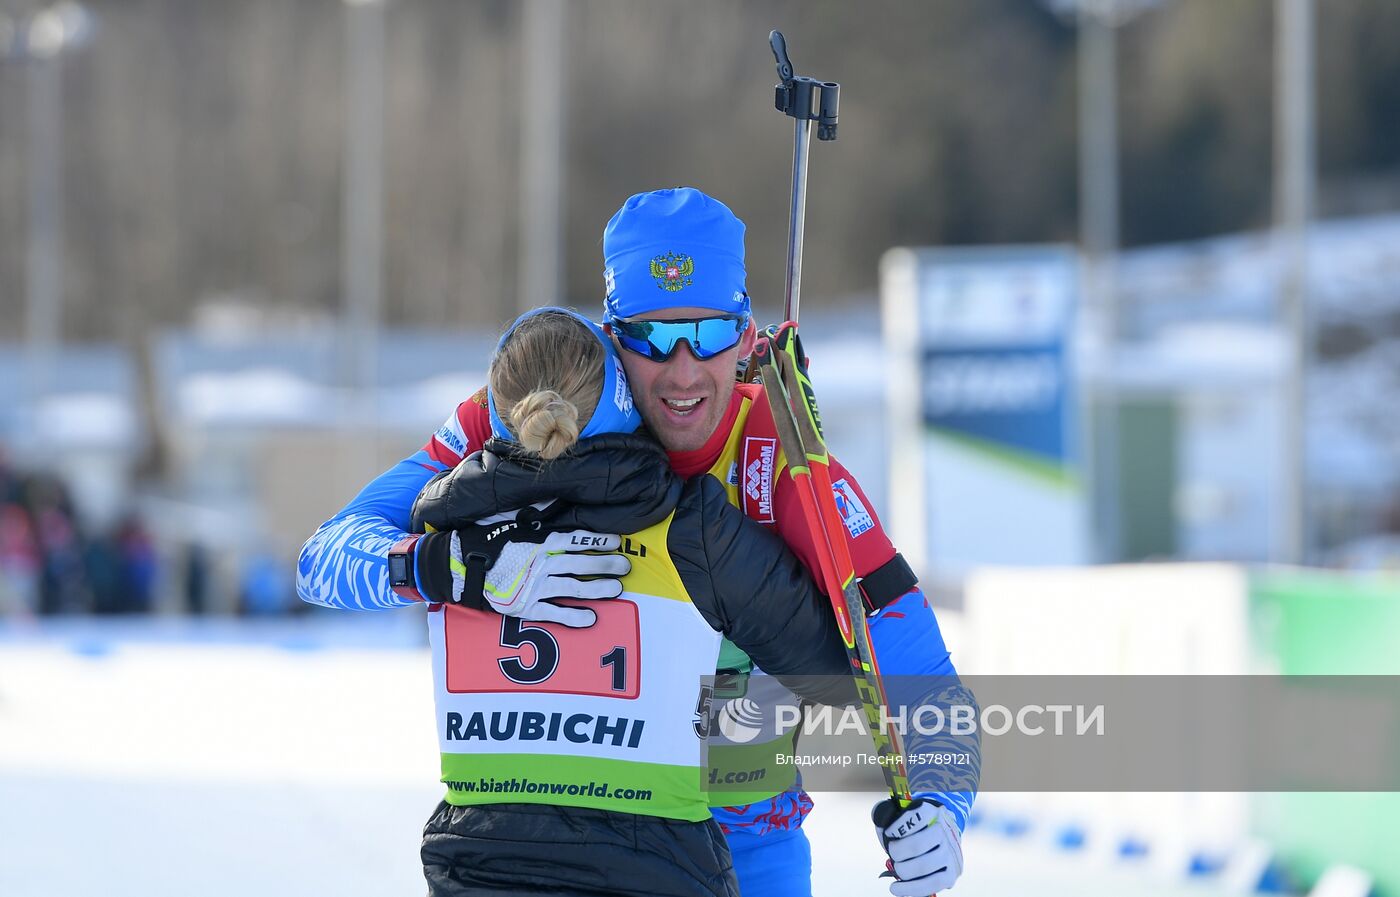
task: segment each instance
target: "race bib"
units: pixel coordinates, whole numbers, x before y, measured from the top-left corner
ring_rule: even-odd
[[[575,629],[554,623],[524,621],[516,617],[451,605],[443,608],[446,690],[453,694],[525,692],[584,695],[629,699],[638,697],[641,678],[640,624],[637,604],[624,599],[589,601],[559,599],[561,605],[591,608],[598,618],[592,627]]]

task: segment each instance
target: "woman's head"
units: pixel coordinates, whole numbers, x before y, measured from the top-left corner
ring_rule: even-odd
[[[568,450],[579,438],[605,432],[633,432],[639,423],[622,370],[601,328],[571,310],[548,307],[528,313],[517,320],[500,340],[487,377],[494,435],[519,442],[523,448],[550,460]]]

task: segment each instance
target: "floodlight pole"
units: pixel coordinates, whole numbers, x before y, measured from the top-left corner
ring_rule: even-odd
[[[1117,274],[1119,235],[1119,193],[1117,95],[1117,4],[1112,2],[1082,2],[1078,5],[1079,189],[1080,240],[1083,251],[1081,282],[1085,313],[1089,314],[1097,356],[1102,362],[1092,376],[1082,379],[1084,391],[1081,450],[1090,506],[1092,557],[1095,562],[1111,562],[1121,559],[1121,502],[1117,399],[1111,386],[1120,331]]]
[[[563,0],[525,0],[523,14],[520,217],[520,245],[518,251],[517,311],[521,312],[543,305],[567,304],[563,283],[565,250],[564,235],[565,166],[564,147],[566,124],[565,96],[566,8]]]
[[[64,252],[63,114],[62,61],[60,46],[50,54],[34,56],[27,67],[28,197],[29,236],[26,253],[27,333],[29,391],[35,412],[53,387],[53,355],[61,339],[64,292],[62,256]]]
[[[30,411],[35,413],[53,385],[53,355],[62,337],[64,229],[63,136],[63,89],[62,66],[65,52],[84,46],[94,33],[94,21],[85,8],[72,0],[59,0],[18,23],[0,13],[0,59],[14,58],[26,64],[27,184],[28,234],[26,252],[26,365],[27,393]]]
[[[383,0],[345,0],[345,111],[343,144],[341,275],[348,334],[344,373],[348,390],[358,397],[360,415],[372,415],[372,395],[378,379],[378,337],[383,275],[384,58],[385,12]],[[371,425],[367,418],[358,423]]]
[[[1306,387],[1311,348],[1307,279],[1308,222],[1312,214],[1315,175],[1314,70],[1313,46],[1314,0],[1276,0],[1275,93],[1274,240],[1283,317],[1290,337],[1291,349],[1284,399],[1285,431],[1282,442],[1284,502],[1281,531],[1276,542],[1276,559],[1300,565],[1310,561],[1312,549],[1307,482],[1307,454]]]

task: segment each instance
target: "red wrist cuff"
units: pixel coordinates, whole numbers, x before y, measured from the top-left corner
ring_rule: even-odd
[[[427,601],[417,587],[415,548],[417,542],[422,538],[422,534],[413,534],[402,539],[391,548],[388,557],[390,586],[393,592],[401,597],[416,601]]]

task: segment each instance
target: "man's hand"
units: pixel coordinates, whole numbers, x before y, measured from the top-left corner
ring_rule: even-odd
[[[757,347],[757,344],[766,344],[766,350],[775,354],[790,353],[801,376],[807,378],[809,361],[802,347],[801,340],[797,333],[797,325],[790,321],[782,324],[770,324],[758,332],[755,351],[748,359],[744,359],[736,378],[743,382],[752,382],[758,377],[759,356],[765,350]]]
[[[925,897],[950,888],[961,874],[963,864],[958,829],[950,813],[936,803],[917,799],[907,807],[901,808],[891,797],[875,805],[871,815],[880,840],[889,857],[888,868],[898,880],[889,887],[895,897]]]
[[[619,578],[630,571],[630,561],[622,554],[592,554],[584,552],[616,552],[621,546],[620,535],[578,531],[549,533],[537,541],[514,541],[529,538],[524,532],[507,532],[504,541],[490,547],[498,553],[486,569],[481,591],[487,604],[500,613],[531,621],[556,622],[576,629],[591,626],[597,618],[593,610],[555,605],[548,599],[563,598],[596,599],[616,598],[623,592]],[[475,539],[462,530],[454,533],[452,567],[454,585],[453,594],[462,595],[467,589]],[[595,577],[584,581],[579,576]]]

